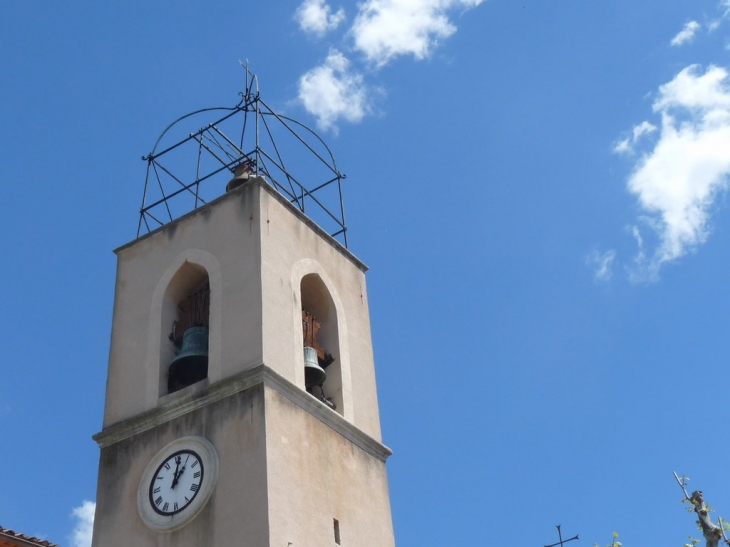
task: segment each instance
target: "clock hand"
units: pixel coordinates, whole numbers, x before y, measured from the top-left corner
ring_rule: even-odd
[[[177,475],[176,480],[177,481],[183,473],[186,467],[186,466],[184,463],[183,465],[180,469]]]
[[[171,485],[171,489],[174,489],[178,481],[179,475],[178,469],[181,462],[181,457],[177,456],[175,462],[176,460],[176,469],[173,476],[173,480]]]
[[[171,488],[174,488],[178,482],[186,467],[187,460],[189,459],[189,454],[188,457],[185,462],[179,470],[179,472],[176,466],[176,469],[175,474]],[[182,457],[178,456],[178,466]]]

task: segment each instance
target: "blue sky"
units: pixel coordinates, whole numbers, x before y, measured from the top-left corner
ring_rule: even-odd
[[[115,266],[112,250],[135,237],[147,155],[161,131],[175,118],[200,107],[235,105],[245,79],[238,60],[248,60],[268,105],[319,130],[347,175],[344,189],[351,250],[371,267],[368,279],[384,441],[395,451],[388,464],[396,540],[399,546],[481,545],[509,541],[536,547],[557,541],[556,523],[576,547],[608,544],[616,530],[625,546],[681,545],[690,534],[699,537],[671,471],[688,474],[720,516],[730,517],[724,391],[728,346],[730,216],[726,192],[730,167],[730,3],[713,0],[630,1],[378,0],[356,2],[131,2],[0,2],[0,133],[3,282],[0,286],[3,380],[0,384],[1,469],[0,525],[73,547],[89,544],[77,529],[95,496],[98,449],[90,436],[101,428]]]

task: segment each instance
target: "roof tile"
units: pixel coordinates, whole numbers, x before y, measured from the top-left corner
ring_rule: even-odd
[[[20,533],[14,531],[0,526],[0,543],[6,538],[15,539],[41,547],[60,547],[59,545],[49,542],[49,541],[37,538]]]

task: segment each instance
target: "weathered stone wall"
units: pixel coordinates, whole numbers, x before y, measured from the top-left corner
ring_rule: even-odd
[[[339,522],[341,544],[350,547],[394,547],[394,541],[385,462],[364,450],[303,409],[274,390],[266,389],[267,435],[268,441],[267,458],[271,547],[286,546],[290,541],[293,546],[315,546],[334,545],[334,518]]]
[[[250,547],[269,547],[268,534],[266,438],[263,384],[239,392],[101,449],[93,547],[212,547],[238,545]],[[145,467],[157,452],[174,439],[195,434],[208,439],[216,449],[220,462],[218,482],[209,501],[195,519],[177,531],[160,533],[146,527],[138,512],[137,493]]]

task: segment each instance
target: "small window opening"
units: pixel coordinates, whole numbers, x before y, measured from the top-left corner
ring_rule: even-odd
[[[168,393],[173,393],[206,378],[208,374],[208,336],[209,322],[210,288],[207,280],[202,284],[192,291],[182,300],[177,305],[177,318],[173,321],[169,339],[175,347],[177,355],[171,360],[168,371]]]
[[[341,544],[340,531],[340,525],[338,519],[334,518],[336,519],[333,519],[334,523],[334,535],[335,543],[339,545]]]

